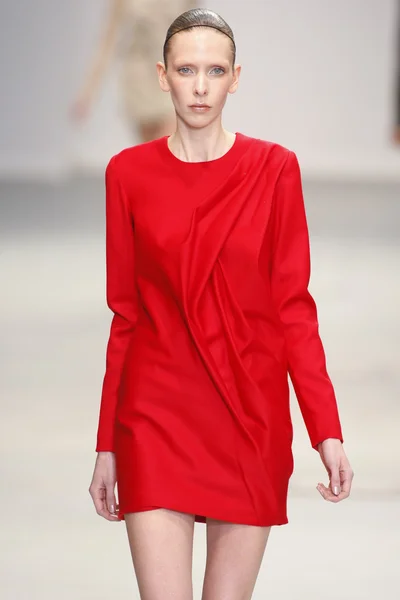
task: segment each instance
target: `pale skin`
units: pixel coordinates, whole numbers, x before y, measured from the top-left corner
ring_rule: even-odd
[[[177,118],[176,130],[168,139],[170,149],[181,160],[192,162],[212,160],[224,155],[234,143],[235,134],[222,128],[222,110],[228,96],[237,90],[241,69],[240,65],[232,65],[232,56],[229,38],[213,29],[198,28],[191,31],[185,31],[173,36],[167,66],[160,62],[157,67],[161,89],[172,96]],[[194,515],[163,509],[125,514],[125,520],[134,567],[142,600],[189,600],[193,599],[192,566]],[[252,596],[271,528],[266,527],[236,524],[207,518],[207,559],[201,600],[248,600]],[[349,496],[354,475],[340,440],[329,438],[319,444],[318,451],[329,478],[328,486],[318,482],[317,489],[326,501],[337,503]],[[98,514],[110,521],[118,521],[118,507],[115,496],[116,474],[114,453],[110,452],[99,452],[89,490]],[[206,103],[211,107],[205,112],[197,112],[190,106],[196,103]]]

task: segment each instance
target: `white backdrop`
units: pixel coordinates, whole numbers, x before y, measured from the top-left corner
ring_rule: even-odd
[[[245,0],[211,0],[205,5],[220,13],[230,24],[235,32],[238,50],[237,60],[243,67],[240,90],[226,102],[224,124],[227,128],[282,143],[298,153],[304,173],[313,176],[367,176],[400,179],[400,149],[395,149],[390,142],[394,90],[396,0]],[[58,175],[77,167],[102,171],[110,156],[132,141],[118,110],[115,70],[110,69],[103,86],[102,93],[88,123],[76,128],[67,117],[68,109],[81,83],[100,33],[108,0],[20,0],[14,3],[3,1],[0,35],[2,48],[0,67],[2,90],[0,97],[0,174],[29,175]]]

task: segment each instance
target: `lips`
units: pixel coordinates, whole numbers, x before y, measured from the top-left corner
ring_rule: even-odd
[[[210,106],[205,104],[193,104],[195,105],[190,105],[191,107],[196,108],[210,108]]]

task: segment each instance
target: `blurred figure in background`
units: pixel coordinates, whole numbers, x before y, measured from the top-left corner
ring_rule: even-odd
[[[118,56],[120,64],[119,90],[124,114],[132,133],[137,129],[139,136],[139,143],[149,141],[172,133],[175,128],[175,114],[169,94],[161,92],[158,80],[156,66],[163,44],[165,33],[170,23],[181,13],[195,6],[194,0],[110,0],[110,8],[107,21],[94,60],[84,84],[72,108],[73,117],[79,120],[87,117],[98,93],[107,68],[114,54]]]
[[[396,87],[395,94],[396,92],[395,105],[395,116],[394,139],[395,142],[400,145],[400,2],[398,2],[397,23],[397,35],[396,58],[396,65],[397,69],[396,74]]]

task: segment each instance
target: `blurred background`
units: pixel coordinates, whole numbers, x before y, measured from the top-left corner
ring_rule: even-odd
[[[151,88],[156,78],[155,62],[162,59],[162,45],[168,25],[186,8],[177,0],[88,0],[3,2],[1,25],[0,165],[1,365],[0,390],[1,510],[0,525],[3,553],[0,569],[1,597],[6,600],[139,598],[123,523],[113,525],[96,516],[88,491],[95,459],[95,439],[106,346],[111,317],[105,303],[104,169],[112,154],[170,127],[170,109],[156,87],[149,107],[141,81]],[[238,92],[228,98],[223,123],[227,129],[278,142],[295,151],[300,161],[311,238],[312,274],[310,289],[316,300],[329,371],[337,393],[347,453],[355,473],[352,497],[339,505],[325,503],[314,487],[327,479],[317,453],[312,450],[296,402],[292,397],[295,469],[290,486],[288,526],[273,529],[253,598],[280,600],[327,599],[369,600],[376,597],[398,600],[400,537],[399,365],[400,241],[400,9],[397,0],[213,0],[206,4],[185,4],[210,7],[226,19],[234,31],[242,74]],[[193,577],[198,598],[205,562],[205,525],[196,523]],[[153,80],[144,59],[154,60],[144,46],[148,38],[146,27],[156,35]]]

